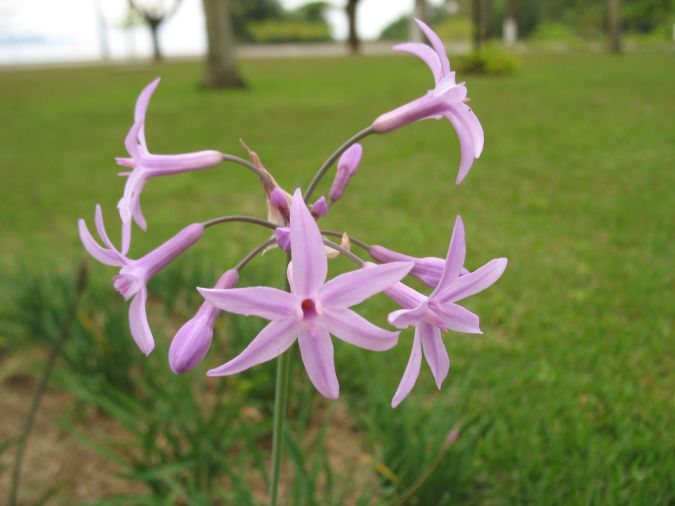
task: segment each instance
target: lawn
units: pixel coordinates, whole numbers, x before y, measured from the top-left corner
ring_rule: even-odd
[[[436,394],[427,368],[409,400],[387,416],[424,408],[419,399],[447,406],[447,426],[479,416],[491,421],[471,460],[470,478],[457,504],[671,504],[675,499],[675,397],[673,320],[675,304],[673,289],[675,153],[675,77],[672,53],[645,52],[614,56],[599,54],[529,55],[516,75],[496,78],[457,76],[467,81],[472,104],[486,131],[485,151],[461,187],[453,184],[459,161],[457,137],[446,122],[425,121],[387,135],[366,138],[362,165],[343,199],[322,222],[371,242],[419,256],[444,256],[455,215],[462,214],[467,230],[467,265],[471,270],[496,257],[509,257],[509,267],[499,284],[467,304],[481,316],[482,336],[446,335],[453,368],[441,394]],[[241,155],[240,137],[256,151],[281,185],[289,189],[306,184],[314,170],[336,146],[384,112],[423,93],[430,85],[430,75],[420,63],[402,56],[341,59],[246,61],[242,67],[250,86],[246,91],[207,92],[196,85],[201,69],[195,64],[172,64],[151,68],[24,71],[0,74],[0,219],[4,236],[0,262],[6,279],[18,270],[66,269],[83,255],[74,224],[79,216],[92,220],[95,202],[112,224],[122,186],[113,158],[124,154],[122,141],[130,124],[136,93],[157,74],[163,79],[150,107],[147,131],[151,151],[175,152],[212,148]],[[141,253],[189,222],[233,213],[265,214],[258,181],[237,165],[223,165],[210,171],[152,180],[144,191],[143,206],[150,223],[147,234],[136,230],[132,253]],[[267,231],[225,224],[199,245],[205,257],[225,269],[267,236]],[[410,334],[405,333],[396,352],[352,365],[349,370],[365,382],[371,366],[383,368],[392,394],[409,353]],[[109,276],[107,267],[91,265],[94,277]],[[209,356],[209,366],[221,363],[223,357]]]

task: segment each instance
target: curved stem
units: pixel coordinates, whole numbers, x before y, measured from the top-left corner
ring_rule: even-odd
[[[364,265],[364,261],[357,256],[351,252],[331,241],[325,238],[323,241],[325,245],[338,251],[361,267]]]
[[[268,228],[272,229],[276,229],[277,225],[265,220],[253,217],[242,215],[233,215],[229,216],[225,216],[212,219],[202,223],[205,229],[206,228],[222,223],[231,222],[241,222],[250,223],[262,226]]]
[[[273,238],[266,241],[247,254],[235,267],[236,271],[241,271],[247,264],[266,249],[275,244],[277,239]]]
[[[291,350],[287,350],[278,357],[277,362],[273,426],[272,466],[269,493],[269,502],[270,506],[276,506],[278,497],[278,490],[281,467],[281,462],[283,450],[283,442],[285,426],[286,410],[290,379]],[[290,289],[289,282],[284,268],[285,288],[287,291]],[[286,266],[290,261],[290,255],[286,255]]]
[[[250,170],[260,177],[263,181],[265,185],[270,188],[274,188],[276,185],[274,181],[271,177],[267,172],[262,170],[253,163],[241,158],[233,155],[222,153],[223,161],[227,161],[239,164]]]
[[[23,460],[29,436],[32,430],[39,407],[58,357],[68,334],[72,322],[76,314],[81,296],[86,287],[87,264],[84,260],[79,267],[75,284],[75,291],[69,303],[57,335],[52,345],[44,371],[34,394],[28,414],[17,447],[8,500],[9,506],[15,506],[17,502],[19,485]]]
[[[317,186],[325,174],[344,151],[345,151],[352,145],[373,132],[372,126],[370,126],[357,133],[349,139],[341,146],[323,163],[309,184],[303,196],[304,202],[308,202]]]
[[[363,249],[367,251],[370,250],[370,245],[354,237],[347,233],[346,234],[350,241]],[[345,233],[329,230],[320,230],[321,234],[335,237],[342,238]]]

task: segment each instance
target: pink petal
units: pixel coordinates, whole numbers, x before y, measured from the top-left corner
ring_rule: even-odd
[[[139,150],[139,136],[142,129],[143,125],[142,123],[134,123],[130,128],[125,138],[124,145],[128,153],[134,160],[138,160],[142,154]]]
[[[383,329],[373,324],[353,311],[348,309],[330,309],[323,312],[322,321],[327,330],[336,337],[346,342],[362,348],[374,351],[382,351],[387,350],[395,346],[398,340],[398,332],[394,332]]]
[[[464,129],[469,132],[472,141],[474,158],[477,158],[481,155],[484,144],[484,132],[479,120],[471,108],[461,101],[461,103],[451,104],[451,113],[464,125]]]
[[[92,236],[83,219],[78,219],[78,228],[80,239],[88,253],[94,258],[100,262],[107,265],[119,267],[125,264],[124,263],[117,252],[101,247]]]
[[[274,320],[266,326],[237,357],[222,365],[207,372],[207,376],[219,376],[235,374],[272,359],[280,355],[288,349],[294,342],[298,336],[299,326],[295,319]]]
[[[428,307],[426,302],[413,309],[403,309],[392,312],[388,316],[389,323],[401,329],[410,326],[417,325],[424,317],[428,311]]]
[[[327,256],[319,229],[314,219],[311,215],[302,197],[302,192],[298,188],[294,193],[290,212],[291,248],[291,255],[293,263],[293,290],[300,298],[313,297],[326,280],[327,270]]]
[[[455,282],[461,272],[465,259],[466,254],[465,233],[463,222],[460,216],[457,216],[454,226],[443,271],[439,283],[432,293],[430,297],[434,296],[441,293]]]
[[[402,279],[410,271],[414,264],[410,262],[393,262],[391,263],[368,267],[345,273],[334,278],[325,284],[320,290],[320,299],[325,306],[335,308],[345,308],[359,303],[391,286]]]
[[[457,134],[460,143],[461,157],[459,170],[456,179],[456,184],[460,184],[468,173],[473,163],[475,157],[474,155],[475,149],[470,132],[463,122],[459,118],[458,116],[451,111],[448,111],[444,114],[453,126]]]
[[[103,219],[101,206],[97,204],[95,211],[95,223],[97,231],[106,246],[115,252],[117,250],[107,234],[104,223]]]
[[[143,286],[132,299],[129,309],[129,321],[131,333],[134,340],[139,348],[146,356],[150,354],[154,348],[154,340],[148,323],[146,311],[147,291]]]
[[[441,69],[441,73],[443,76],[450,72],[450,65],[445,48],[444,44],[433,30],[421,20],[416,18],[415,20],[417,24],[426,36],[431,44],[439,59]]]
[[[137,99],[135,107],[134,118],[134,122],[143,122],[145,119],[145,117],[149,103],[153,94],[160,82],[160,78],[158,77],[152,81],[142,90]]]
[[[477,315],[463,307],[456,304],[446,304],[441,308],[436,308],[435,313],[442,318],[442,322],[447,329],[463,333],[482,334],[479,324],[479,318]]]
[[[122,222],[122,244],[121,252],[124,256],[128,253],[130,245],[131,235],[131,228],[132,224],[130,220],[129,222]]]
[[[422,43],[402,43],[393,47],[394,51],[405,52],[414,55],[421,59],[430,69],[434,77],[435,83],[441,80],[442,76],[440,59],[435,51],[427,45]]]
[[[459,301],[486,289],[497,281],[502,275],[509,261],[505,258],[501,258],[492,260],[475,271],[459,277],[450,285],[449,289],[445,290],[439,295],[439,299],[442,303]]]
[[[450,363],[446,348],[442,340],[440,330],[437,328],[423,322],[419,327],[424,355],[435,379],[436,384],[439,390],[445,377],[446,378],[449,371]]]
[[[410,357],[400,383],[391,402],[392,408],[397,407],[407,396],[411,391],[415,384],[420,372],[422,353],[419,332],[416,328],[416,330]]]
[[[122,222],[127,223],[131,221],[133,216],[133,209],[136,199],[140,198],[140,193],[145,183],[146,174],[144,169],[138,166],[127,179],[122,197],[118,203],[119,214]]]
[[[296,297],[289,293],[272,287],[249,287],[245,288],[215,289],[197,288],[206,300],[218,308],[229,312],[247,316],[258,316],[270,320],[284,319],[296,316],[300,310],[300,306]]]
[[[339,385],[335,370],[333,345],[329,334],[326,330],[318,329],[315,334],[310,334],[308,330],[302,328],[298,342],[303,362],[308,375],[315,388],[325,397],[331,399],[337,399],[339,395]]]
[[[195,152],[179,154],[148,154],[143,157],[143,167],[151,171],[154,176],[175,174],[176,173],[193,171],[212,167],[222,162],[223,156],[220,152],[213,150],[203,150]]]

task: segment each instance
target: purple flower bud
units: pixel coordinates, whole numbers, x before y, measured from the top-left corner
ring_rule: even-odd
[[[290,227],[277,227],[274,232],[277,244],[283,251],[288,252],[290,251]]]
[[[311,209],[311,213],[314,218],[319,218],[326,215],[328,211],[327,203],[325,197],[321,196],[320,198],[316,200]]]
[[[180,374],[194,368],[203,360],[211,346],[215,321],[221,311],[208,302],[204,302],[193,318],[188,321],[178,330],[171,343],[169,351],[169,364],[174,374]],[[237,284],[239,275],[237,269],[230,269],[224,273],[216,284],[214,288],[233,288]]]
[[[330,199],[334,202],[340,199],[349,181],[356,171],[360,163],[362,154],[362,146],[358,143],[353,145],[344,152],[338,161],[337,172],[331,187],[329,195]]]
[[[269,197],[271,205],[275,207],[283,216],[287,218],[290,214],[290,212],[287,197],[284,191],[280,187],[275,187],[271,192]]]

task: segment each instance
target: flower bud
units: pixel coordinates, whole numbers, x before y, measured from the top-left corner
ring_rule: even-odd
[[[329,195],[330,199],[334,202],[340,199],[351,178],[355,173],[360,163],[362,154],[362,146],[358,143],[353,145],[343,153],[338,162],[336,175],[332,184]]]
[[[283,251],[288,252],[290,251],[290,228],[286,227],[277,227],[274,231],[277,244]]]
[[[220,310],[208,302],[204,302],[192,319],[188,321],[178,330],[171,343],[169,351],[169,365],[176,375],[193,369],[203,360],[211,345],[214,325]],[[233,288],[238,282],[238,271],[233,268],[224,273],[216,284],[214,288]]]
[[[312,216],[316,219],[326,215],[328,211],[327,203],[325,197],[321,196],[311,207],[311,212]]]

